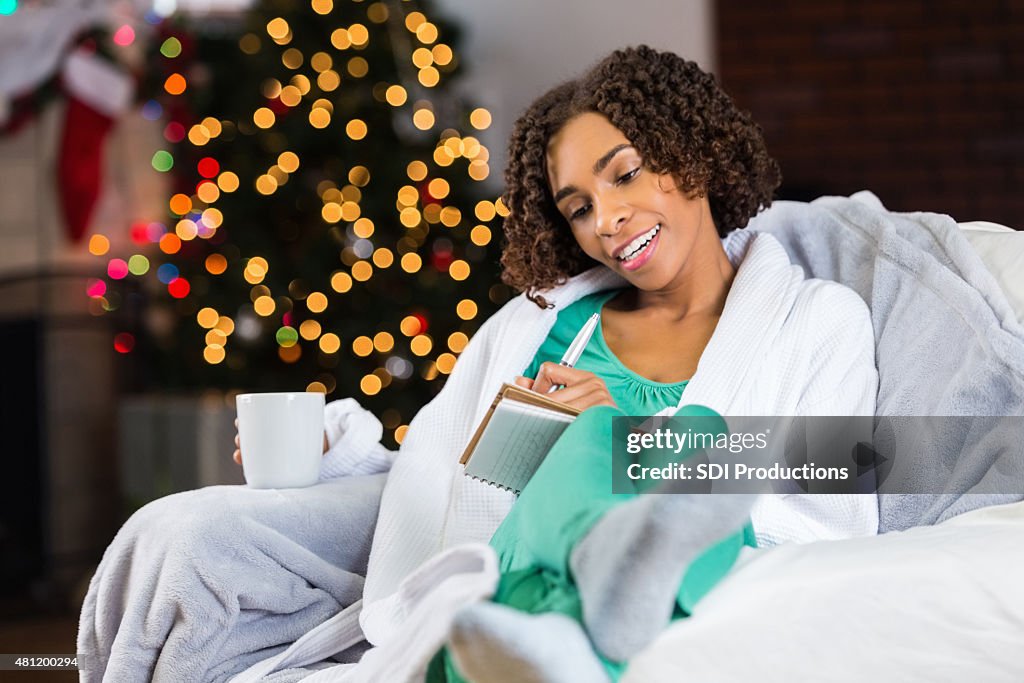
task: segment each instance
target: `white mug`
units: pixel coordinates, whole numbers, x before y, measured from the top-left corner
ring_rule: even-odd
[[[253,488],[293,488],[311,486],[317,482],[323,453],[325,395],[318,392],[242,393],[236,397],[239,436],[243,471],[247,484]]]

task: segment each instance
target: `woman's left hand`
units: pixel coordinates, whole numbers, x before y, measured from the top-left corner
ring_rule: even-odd
[[[568,367],[552,362],[545,362],[540,367],[536,378],[528,386],[517,379],[517,383],[560,402],[582,410],[599,405],[617,407],[602,379],[593,373],[583,370]],[[564,385],[561,389],[548,394],[548,390],[554,385]]]

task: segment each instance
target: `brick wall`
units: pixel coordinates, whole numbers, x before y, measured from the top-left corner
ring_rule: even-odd
[[[717,3],[718,73],[725,88],[762,125],[770,152],[779,160],[785,176],[781,196],[800,199],[872,189],[892,210],[924,210],[948,213],[958,220],[989,220],[1024,229],[1024,3],[1017,0],[762,0],[722,0]]]

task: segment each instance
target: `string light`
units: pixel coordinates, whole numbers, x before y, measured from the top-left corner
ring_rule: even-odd
[[[386,353],[392,350],[394,346],[394,337],[389,333],[381,331],[376,334],[373,339],[373,345],[376,350],[381,353]]]
[[[352,225],[352,232],[354,232],[356,237],[363,240],[373,237],[374,229],[374,222],[368,218],[364,217],[356,220]]]
[[[302,338],[308,341],[314,341],[321,335],[321,326],[316,320],[304,320],[299,327],[299,333]]]
[[[461,202],[462,168],[475,181],[488,177],[489,151],[475,138],[450,129],[441,132],[431,155],[405,162],[406,184],[398,190],[393,214],[374,216],[378,223],[361,214],[372,206],[364,200],[389,191],[382,187],[364,191],[371,179],[367,166],[355,165],[346,172],[337,166],[320,166],[320,155],[307,157],[295,126],[325,129],[359,142],[371,135],[366,122],[378,119],[347,107],[334,110],[338,98],[328,94],[345,84],[356,95],[360,87],[353,79],[371,78],[362,88],[377,102],[396,108],[410,105],[412,126],[426,132],[440,127],[430,100],[415,100],[404,85],[396,83],[361,54],[341,51],[366,49],[372,36],[366,26],[388,22],[389,5],[381,0],[367,0],[364,22],[335,28],[330,34],[332,48],[317,50],[310,41],[299,42],[302,32],[282,17],[272,18],[261,32],[244,34],[237,45],[246,54],[257,54],[268,37],[278,45],[270,50],[292,72],[266,79],[259,89],[264,98],[249,121],[206,119],[190,127],[174,121],[163,128],[167,145],[185,140],[198,149],[223,134],[225,143],[258,133],[259,144],[277,157],[268,167],[246,175],[247,188],[267,197],[295,179],[279,199],[305,211],[301,189],[307,186],[306,169],[323,174],[314,180],[327,233],[335,242],[342,263],[326,282],[292,280],[285,295],[273,296],[266,284],[270,265],[262,257],[243,258],[228,240],[224,214],[214,204],[241,187],[238,174],[221,167],[229,158],[215,158],[221,145],[192,155],[194,189],[173,196],[167,205],[175,218],[173,229],[141,223],[131,229],[139,250],[156,241],[164,254],[178,253],[185,242],[202,236],[217,250],[201,261],[207,276],[240,275],[250,286],[250,297],[238,311],[239,335],[246,343],[227,355],[226,346],[236,322],[211,306],[196,309],[191,300],[178,308],[190,311],[205,337],[204,362],[213,365],[224,363],[235,372],[252,359],[253,342],[273,330],[278,359],[287,364],[299,362],[304,349],[315,352],[306,390],[330,393],[340,388],[332,372],[344,363],[341,337],[326,331],[335,316],[321,318],[332,296],[350,293],[358,282],[370,282],[377,272],[399,265],[403,274],[414,275],[427,287],[452,288],[444,273],[457,283],[471,277],[471,262],[484,261],[484,252],[472,247],[464,259],[453,242],[468,239],[476,248],[490,244],[494,235],[485,223],[502,214],[498,201]],[[361,392],[369,397],[417,373],[429,381],[451,372],[469,340],[469,328],[439,331],[436,347],[423,312],[406,314],[395,333],[378,329],[351,340],[351,353],[360,358],[381,354],[378,368],[357,376]],[[410,56],[416,68],[417,87],[434,88],[457,64],[452,47],[439,41],[439,28],[418,11],[404,15],[405,28],[417,38]],[[193,270],[164,264],[156,272],[172,297],[185,298],[195,286],[199,303],[215,281],[205,276],[190,282]],[[89,285],[91,311],[116,309],[120,302],[102,279]],[[141,276],[151,268],[148,258],[136,253],[125,262],[109,258],[108,279],[117,279],[110,271]],[[491,113],[479,107],[462,119],[463,132],[481,131],[491,126]],[[189,87],[184,66],[164,81],[164,89],[172,95],[185,93]],[[407,428],[398,412],[392,409],[384,425],[400,443]],[[159,150],[150,161],[156,171],[170,172],[176,160],[169,150]],[[459,320],[470,321],[480,314],[476,302],[465,297],[455,307]],[[302,221],[286,219],[279,228],[282,236],[292,241],[302,236]],[[335,0],[309,0],[313,13],[326,17],[335,11]],[[167,60],[183,52],[180,40],[168,38],[159,47]],[[107,255],[110,242],[97,235],[90,240],[89,253]],[[381,276],[359,296],[385,291],[392,285]],[[229,213],[231,233],[246,227]],[[406,232],[392,237],[396,218]],[[458,172],[438,174],[457,161]],[[387,180],[386,167],[373,170]],[[441,237],[437,224],[449,229]],[[313,104],[302,110],[307,95]]]
[[[325,15],[329,14],[333,9],[333,0],[311,0],[312,9],[318,14]]]
[[[217,311],[211,307],[204,307],[196,314],[197,322],[202,328],[211,329],[215,327],[219,319],[219,315]]]
[[[360,388],[363,393],[369,396],[376,395],[382,389],[382,382],[378,376],[370,374],[363,377],[360,382]]]
[[[222,254],[214,253],[206,257],[205,264],[205,268],[210,274],[219,275],[226,271],[227,265],[227,259]]]
[[[301,52],[295,48],[288,48],[282,55],[281,59],[283,64],[288,68],[294,70],[300,68],[304,62],[304,58]]]
[[[365,187],[370,181],[371,176],[369,170],[364,166],[359,165],[350,169],[348,176],[349,181],[354,185],[361,187]]]
[[[337,271],[332,275],[331,282],[331,286],[333,290],[339,293],[345,293],[351,290],[352,286],[352,278],[346,273],[342,271]]]
[[[276,116],[272,110],[266,107],[260,107],[253,113],[253,120],[256,126],[262,129],[267,129],[273,126],[276,120]]]
[[[464,320],[471,320],[477,316],[478,308],[475,302],[469,299],[463,299],[456,305],[456,312],[459,317]]]
[[[432,65],[434,60],[432,51],[428,48],[420,47],[413,51],[411,58],[413,64],[417,67],[421,69]]]
[[[217,185],[213,182],[209,181],[205,181],[198,186],[196,194],[198,199],[207,204],[213,203],[220,197],[220,191]]]
[[[405,26],[409,31],[414,33],[418,27],[426,21],[426,17],[421,12],[413,11],[408,14],[405,19]]]
[[[413,337],[420,333],[422,326],[420,320],[415,316],[410,315],[403,318],[400,324],[400,331],[408,337]]]
[[[356,23],[348,27],[348,34],[353,46],[358,48],[362,48],[366,46],[369,40],[369,31],[364,25]]]
[[[333,333],[328,333],[321,336],[319,342],[319,346],[321,351],[327,354],[333,354],[338,352],[341,346],[339,337]]]
[[[475,128],[479,130],[483,130],[488,128],[491,125],[492,119],[490,112],[483,108],[476,108],[470,114],[470,124]]]
[[[291,78],[290,83],[296,87],[303,96],[309,93],[311,86],[310,80],[304,74],[297,74]]]
[[[290,31],[289,23],[283,18],[277,17],[268,22],[266,29],[267,33],[272,39],[279,40],[285,38]]]
[[[388,268],[394,263],[394,255],[389,249],[381,247],[377,249],[373,254],[372,261],[373,259],[374,264],[380,268]]]
[[[477,225],[470,231],[470,239],[472,243],[478,246],[484,246],[490,243],[492,238],[491,231],[487,226],[481,225]]]
[[[440,222],[447,227],[452,228],[456,227],[461,221],[461,211],[457,208],[453,206],[446,206],[441,209],[440,214]]]
[[[187,87],[186,79],[181,74],[173,73],[165,80],[164,87],[165,91],[170,95],[175,96],[183,94]]]
[[[424,180],[428,171],[426,164],[421,161],[416,160],[411,162],[407,167],[407,174],[410,179],[417,182]]]
[[[358,261],[351,266],[351,277],[357,281],[364,282],[370,279],[373,273],[373,267],[367,261]]]
[[[218,187],[223,191],[229,193],[233,192],[239,188],[239,180],[237,175],[230,171],[225,171],[220,174],[217,179]]]
[[[471,270],[470,266],[465,260],[457,259],[450,264],[448,271],[450,277],[457,281],[464,281],[469,277]]]
[[[322,313],[328,307],[328,299],[322,292],[313,292],[306,298],[306,304],[309,311],[316,313]]]
[[[440,79],[440,75],[436,68],[432,66],[428,66],[421,69],[418,73],[418,79],[421,84],[426,87],[432,87],[437,85]]]
[[[211,329],[206,333],[204,340],[207,345],[215,345],[223,347],[226,343],[227,339],[226,335],[218,329]]]
[[[180,55],[182,50],[182,46],[179,39],[172,36],[163,41],[159,50],[164,57],[171,59]]]
[[[366,137],[368,131],[365,122],[359,119],[351,119],[346,125],[346,133],[352,140],[360,140]]]
[[[393,106],[402,106],[407,100],[407,94],[405,88],[400,85],[393,85],[388,87],[385,97],[387,102]]]
[[[450,374],[456,364],[456,358],[453,354],[445,352],[440,355],[435,362],[437,370],[442,374]]]
[[[276,305],[272,297],[266,296],[260,296],[253,304],[256,314],[262,317],[267,317],[273,314],[276,308]]]
[[[348,31],[342,27],[332,32],[331,37],[331,43],[337,50],[344,50],[348,48],[352,45],[352,41]]]
[[[355,355],[361,357],[369,356],[373,349],[373,342],[368,336],[359,336],[354,339],[352,343],[352,350]]]
[[[435,63],[441,66],[445,66],[451,63],[454,55],[452,50],[448,45],[442,44],[436,44],[431,50],[434,63]]]
[[[425,44],[430,44],[436,41],[438,37],[438,31],[436,26],[429,22],[423,22],[416,28],[415,33],[416,36],[419,41]]]
[[[335,70],[326,70],[319,74],[317,78],[317,84],[319,88],[325,92],[331,92],[337,89],[341,82],[341,77]]]
[[[400,262],[402,269],[410,274],[418,272],[422,266],[422,259],[418,254],[410,252],[411,253],[404,254]]]
[[[109,251],[110,245],[109,239],[103,235],[96,234],[90,238],[88,247],[89,251],[92,255],[100,256],[105,254]]]
[[[455,353],[461,353],[468,343],[468,336],[462,332],[455,332],[448,336],[447,345],[450,350]]]

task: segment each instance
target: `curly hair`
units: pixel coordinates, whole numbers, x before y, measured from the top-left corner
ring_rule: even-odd
[[[615,51],[581,77],[555,87],[534,102],[515,123],[509,144],[503,201],[510,212],[505,219],[501,279],[542,307],[551,307],[540,293],[593,266],[577,243],[554,203],[547,176],[546,157],[548,142],[574,115],[594,111],[606,117],[636,148],[653,172],[674,174],[683,192],[706,191],[719,235],[746,226],[750,218],[769,205],[782,177],[777,162],[768,154],[760,129],[747,112],[739,110],[711,75],[677,55],[643,46]]]

